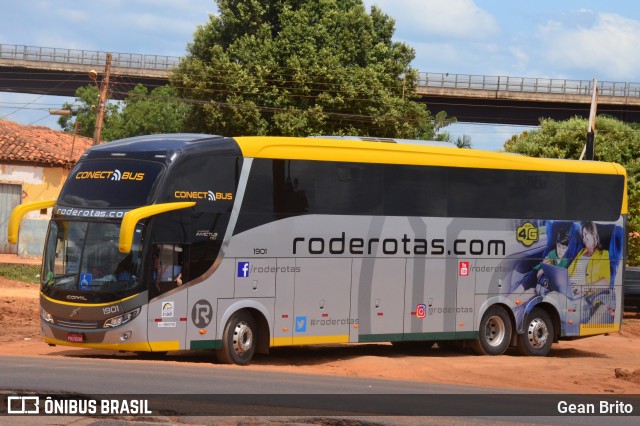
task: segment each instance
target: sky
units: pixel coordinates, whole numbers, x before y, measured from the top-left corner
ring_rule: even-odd
[[[421,72],[499,76],[530,77],[621,82],[640,82],[640,2],[629,0],[539,0],[526,2],[507,0],[363,0],[368,10],[374,4],[396,20],[394,40],[406,43],[416,51],[412,66]],[[174,56],[183,56],[197,26],[207,23],[210,14],[217,14],[216,2],[211,0],[110,0],[63,2],[52,0],[0,1],[0,44],[5,44]],[[57,118],[48,114],[48,110],[60,108],[63,103],[74,101],[70,98],[0,92],[0,119],[8,119],[27,125],[42,125],[58,129]],[[459,123],[445,128],[454,138],[466,134],[471,136],[474,149],[498,150],[510,136],[528,128],[513,126]]]

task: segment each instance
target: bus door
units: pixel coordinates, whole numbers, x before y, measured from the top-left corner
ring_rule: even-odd
[[[455,339],[455,325],[456,283],[446,283],[446,263],[441,259],[414,258],[407,260],[406,277],[407,281],[405,299],[404,340],[412,340]]]
[[[297,258],[296,263],[294,308],[294,321],[293,344],[344,343],[349,341],[351,270],[352,259],[336,258]]]
[[[272,346],[288,346],[293,345],[293,335],[295,327],[293,315],[296,269],[296,260],[292,258],[277,258],[277,264],[275,298],[273,339]]]
[[[187,289],[182,287],[183,280],[187,278],[183,269],[185,253],[183,245],[166,243],[168,244],[155,244],[152,248],[149,277],[149,295],[150,299],[148,313],[148,340],[152,351],[169,351],[185,349],[187,318]]]
[[[405,278],[406,258],[359,258],[353,260],[352,271],[351,317],[358,320],[358,324],[350,324],[350,341],[354,342],[400,340],[403,329],[404,304]]]
[[[475,264],[475,259],[468,259],[455,258],[447,260],[448,265],[447,270],[448,275],[447,282],[457,282],[456,289],[456,333],[474,332],[476,328],[474,322],[475,316],[474,312],[476,303],[475,290],[475,275],[472,271]],[[457,338],[464,338],[469,337],[458,334]]]

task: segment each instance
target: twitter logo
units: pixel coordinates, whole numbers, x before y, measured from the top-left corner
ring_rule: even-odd
[[[295,331],[298,332],[306,332],[307,324],[307,317],[305,316],[297,316],[295,319]]]

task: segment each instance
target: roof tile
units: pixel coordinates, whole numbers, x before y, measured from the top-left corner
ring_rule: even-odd
[[[39,126],[26,126],[7,120],[0,120],[0,161],[22,162],[53,166],[63,166],[70,167],[75,164],[85,150],[92,146],[92,139],[82,136],[76,136],[74,142],[74,136],[65,132],[53,130],[47,127]]]

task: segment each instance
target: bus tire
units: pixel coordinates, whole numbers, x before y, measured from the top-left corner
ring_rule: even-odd
[[[510,317],[503,307],[494,305],[485,312],[480,323],[478,338],[473,341],[472,345],[473,351],[480,355],[500,355],[504,353],[509,346],[512,332],[512,325]]]
[[[227,364],[248,365],[250,362],[256,350],[257,336],[257,326],[254,318],[248,311],[240,311],[233,314],[226,324],[223,335],[222,344],[222,348],[216,350],[216,354],[219,361]]]
[[[554,326],[548,313],[542,309],[538,308],[534,308],[526,317],[524,325],[524,333],[518,335],[518,350],[520,354],[530,356],[546,356],[550,351],[554,337]]]

